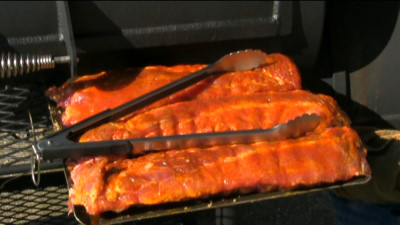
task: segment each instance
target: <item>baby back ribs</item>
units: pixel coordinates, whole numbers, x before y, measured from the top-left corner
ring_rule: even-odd
[[[333,127],[325,130],[321,133],[314,133],[300,138],[274,142],[260,142],[249,145],[216,146],[202,149],[195,148],[154,153],[132,159],[125,159],[121,156],[104,156],[82,159],[79,164],[71,165],[71,176],[74,186],[70,191],[70,205],[83,205],[89,214],[96,215],[106,211],[112,211],[119,212],[133,205],[149,205],[180,201],[187,199],[207,197],[211,195],[223,193],[258,191],[271,191],[279,188],[283,190],[290,190],[299,186],[310,186],[348,180],[356,176],[369,175],[370,169],[365,159],[366,151],[356,133],[348,127]]]
[[[159,66],[148,66],[142,69],[129,69],[122,71],[112,71],[102,72],[98,74],[81,77],[73,81],[68,81],[58,88],[54,87],[50,88],[46,93],[49,98],[55,101],[59,107],[64,109],[62,119],[64,126],[70,126],[88,117],[107,109],[116,107],[126,102],[158,88],[206,66],[207,65],[179,65],[171,67]],[[205,99],[224,96],[237,95],[269,91],[285,91],[301,89],[301,80],[299,72],[295,64],[287,57],[281,54],[270,54],[263,65],[253,70],[227,73],[215,75],[196,84],[159,101],[141,110],[141,111],[180,101],[195,99]]]
[[[89,131],[82,135],[80,141],[84,142],[91,141],[123,139],[142,137],[162,136],[212,132],[244,130],[267,128],[271,128],[277,125],[288,121],[306,113],[310,114],[315,113],[321,116],[322,120],[316,131],[321,131],[328,127],[333,126],[350,125],[350,120],[331,97],[324,95],[312,94],[311,92],[299,90],[284,92],[273,92],[257,93],[246,95],[229,96],[210,99],[199,99],[190,101],[180,102],[156,108],[136,115],[125,120],[107,123]]]
[[[244,145],[230,145],[174,150],[152,153],[135,158],[130,158],[126,155],[112,155],[80,158],[76,161],[71,159],[66,160],[73,186],[69,191],[69,205],[83,205],[90,215],[97,215],[106,211],[119,212],[135,205],[152,205],[206,197],[221,194],[240,192],[260,191],[264,192],[278,189],[289,190],[301,186],[310,186],[348,180],[357,176],[370,175],[370,169],[365,158],[366,152],[357,134],[349,126],[350,120],[331,97],[301,90],[301,80],[297,68],[289,58],[280,54],[270,54],[263,65],[253,70],[219,74],[211,77],[122,118],[102,125],[87,132],[80,137],[81,142],[213,132],[269,128],[288,121],[306,113],[317,113],[322,119],[320,125],[312,132],[300,138],[273,142],[261,142]],[[85,76],[66,83],[59,88],[50,88],[46,94],[65,110],[62,118],[65,126],[69,126],[106,109],[115,107],[202,68],[207,65],[180,65],[171,67],[159,66],[149,66],[140,70],[130,69],[125,71],[103,72],[96,75]]]

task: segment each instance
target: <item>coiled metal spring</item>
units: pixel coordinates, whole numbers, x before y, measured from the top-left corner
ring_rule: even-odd
[[[25,74],[46,69],[50,69],[55,68],[55,63],[67,63],[71,60],[69,56],[52,57],[50,54],[36,55],[26,55],[7,52],[9,53],[1,53],[0,66],[0,78],[2,79],[14,77]]]

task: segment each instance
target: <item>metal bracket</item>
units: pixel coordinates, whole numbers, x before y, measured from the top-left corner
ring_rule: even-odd
[[[57,1],[56,4],[58,13],[58,17],[59,35],[60,41],[64,41],[66,46],[67,53],[70,58],[70,74],[72,78],[75,75],[78,61],[77,56],[75,43],[73,33],[69,10],[67,1]]]

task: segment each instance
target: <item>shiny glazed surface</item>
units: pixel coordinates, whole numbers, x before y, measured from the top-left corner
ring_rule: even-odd
[[[150,66],[140,69],[133,68],[122,71],[105,71],[98,74],[82,76],[73,81],[68,81],[60,87],[53,87],[46,91],[46,95],[51,99],[56,102],[59,107],[65,109],[62,118],[64,126],[70,126],[90,116],[110,108],[113,108],[189,74],[199,70],[207,65],[178,65],[169,67],[163,66]],[[159,101],[147,107],[149,109],[176,102],[194,99],[205,99],[223,96],[237,95],[255,93],[267,91],[286,91],[290,90],[301,89],[301,80],[299,72],[296,66],[288,57],[281,54],[269,54],[265,63],[257,69],[245,71],[226,73],[212,76],[196,84]]]
[[[219,193],[229,193],[236,190],[245,193],[252,191],[272,191],[277,189],[288,190],[293,189],[300,185],[305,186],[348,180],[355,176],[367,175],[371,172],[365,158],[366,151],[363,147],[357,134],[348,127],[335,127],[327,129],[321,133],[316,133],[294,140],[287,140],[275,142],[260,142],[249,145],[216,146],[202,149],[196,148],[181,150],[174,150],[149,154],[135,159],[128,159],[121,156],[110,157],[104,156],[82,159],[80,163],[75,166],[71,173],[71,177],[74,182],[74,187],[70,192],[70,204],[84,205],[89,214],[95,215],[108,210],[121,211],[132,205],[142,204],[148,205],[179,201],[192,198],[202,198]]]
[[[333,98],[301,90],[301,79],[296,65],[287,57],[281,54],[270,54],[265,64],[253,70],[220,74],[209,78],[116,121],[104,124],[85,133],[81,138],[80,142],[119,139],[138,137],[144,137],[264,128],[270,128],[306,113],[316,113],[322,117],[321,123],[315,131],[300,138],[273,142],[260,142],[249,145],[231,145],[202,148],[180,149],[154,153],[134,158],[126,156],[103,156],[82,158],[76,161],[68,160],[67,165],[71,175],[72,187],[69,191],[69,206],[72,211],[72,205],[83,205],[89,215],[98,215],[106,211],[120,212],[134,205],[153,205],[190,199],[203,198],[216,194],[257,191],[290,190],[300,186],[310,187],[321,184],[348,180],[356,176],[370,175],[370,169],[366,161],[366,151],[357,134],[349,127],[350,122],[347,116],[338,106]],[[108,108],[112,108],[199,69],[206,65],[179,65],[171,67],[157,66],[149,66],[142,69],[128,69],[124,71],[109,71],[94,75],[81,77],[74,81],[67,82],[59,88],[52,88],[47,91],[48,96],[64,109],[63,120],[65,126],[69,126],[85,118]]]

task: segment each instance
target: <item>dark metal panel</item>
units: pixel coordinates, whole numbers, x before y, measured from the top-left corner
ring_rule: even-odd
[[[350,82],[351,98],[382,116],[383,119],[389,122],[398,129],[400,129],[400,96],[399,92],[400,84],[400,64],[398,61],[400,57],[400,17],[398,17],[395,29],[389,41],[383,50],[372,62],[356,71],[349,74],[350,78]]]
[[[116,1],[80,2],[70,2],[70,7],[73,27],[78,48],[84,52],[133,48],[164,46],[233,40],[280,36],[290,34],[292,27],[292,3],[275,1],[237,1],[233,2],[221,1],[190,1],[186,2],[166,1],[142,1],[122,2]]]
[[[4,1],[0,3],[0,21],[2,21],[0,24],[2,35],[6,37],[21,38],[29,36],[48,36],[57,35],[58,31],[57,20],[52,20],[57,18],[57,12],[55,9],[55,4],[47,2],[18,1],[17,1]]]
[[[358,124],[379,126],[400,128],[400,99],[399,90],[400,78],[399,74],[400,68],[398,61],[400,57],[400,35],[399,2],[360,2],[347,1],[343,2],[328,2],[323,46],[320,53],[318,67],[315,71],[320,72],[311,74],[308,81],[315,84],[316,90],[327,93],[328,88],[318,83],[318,78],[323,78],[332,87],[333,95],[342,107],[351,117],[353,124]]]
[[[0,3],[0,50],[10,50],[14,52],[43,54],[64,55],[65,49],[61,40],[58,24],[58,13],[56,7],[56,2],[49,2],[45,1],[41,2],[23,1],[5,1]]]

